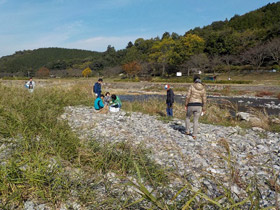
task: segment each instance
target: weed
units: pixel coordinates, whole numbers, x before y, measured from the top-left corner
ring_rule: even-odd
[[[262,91],[258,92],[254,95],[257,97],[271,96],[273,95],[273,93],[268,91]]]
[[[95,198],[95,192],[92,191],[92,184],[97,185],[99,181],[110,189],[110,183],[103,179],[97,178],[99,173],[105,174],[112,171],[123,176],[130,176],[136,173],[133,163],[135,161],[139,166],[141,172],[146,174],[145,181],[154,186],[161,185],[168,182],[168,180],[164,170],[148,158],[149,151],[140,146],[136,147],[123,142],[112,144],[101,144],[92,139],[89,144],[82,143],[76,135],[65,121],[60,120],[60,116],[64,111],[64,107],[77,105],[81,104],[89,106],[92,101],[91,96],[81,87],[74,86],[66,89],[56,88],[43,89],[38,87],[32,94],[19,88],[8,88],[0,85],[0,146],[4,143],[12,146],[10,152],[5,158],[5,162],[0,159],[1,163],[0,168],[0,200],[1,208],[6,209],[10,209],[14,207],[22,208],[23,202],[30,199],[49,204],[54,207],[58,203],[62,203],[73,195],[69,192],[75,192],[75,194],[83,203],[88,204],[101,205]],[[114,196],[110,192],[104,195],[105,203],[113,208],[116,203],[113,204]],[[82,169],[83,173],[74,174],[78,169]],[[121,206],[121,200],[119,200],[117,205]]]

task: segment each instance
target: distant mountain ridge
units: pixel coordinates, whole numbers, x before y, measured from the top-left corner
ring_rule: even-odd
[[[58,48],[43,48],[32,50],[19,51],[12,55],[6,56],[0,58],[0,74],[4,72],[11,74],[19,72],[25,75],[28,72],[35,72],[40,68],[44,66],[51,70],[80,69],[89,66],[94,70],[101,70],[107,67],[119,66],[127,62],[134,60],[141,62],[148,62],[148,54],[152,52],[154,43],[162,41],[166,37],[170,37],[176,42],[183,37],[175,33],[170,34],[166,31],[160,40],[159,37],[146,40],[140,38],[133,43],[129,42],[127,48],[117,51],[113,47],[109,46],[105,52],[97,52],[85,50]],[[259,9],[247,13],[243,15],[236,15],[229,20],[215,22],[202,28],[198,27],[188,31],[184,35],[193,34],[202,38],[205,42],[203,53],[210,57],[216,55],[220,56],[227,55],[240,55],[249,49],[273,39],[280,37],[280,2],[269,4]],[[175,62],[172,65],[178,68],[180,64]]]

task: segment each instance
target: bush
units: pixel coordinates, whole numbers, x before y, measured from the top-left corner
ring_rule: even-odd
[[[277,96],[278,100],[280,100],[280,94],[279,92]]]
[[[278,65],[274,65],[272,68],[278,71],[280,71],[280,66]]]
[[[258,92],[254,95],[257,97],[270,96],[274,95],[273,94],[272,92],[266,91],[260,91],[262,92]]]

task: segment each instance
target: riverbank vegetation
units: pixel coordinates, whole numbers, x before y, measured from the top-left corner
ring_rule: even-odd
[[[77,205],[81,207],[85,206],[94,209],[127,209],[154,208],[165,209],[192,208],[201,209],[207,206],[227,209],[229,207],[235,208],[249,205],[253,208],[259,208],[257,183],[247,183],[246,199],[237,201],[232,198],[234,193],[220,183],[217,183],[222,195],[216,198],[207,195],[205,188],[193,189],[190,184],[185,178],[177,177],[172,170],[163,168],[156,164],[149,156],[150,151],[143,145],[131,145],[124,142],[116,143],[100,143],[93,137],[87,141],[83,139],[79,139],[76,133],[69,127],[68,123],[60,118],[65,106],[93,105],[91,96],[84,87],[80,86],[65,88],[37,88],[32,94],[20,88],[12,87],[7,87],[0,85],[0,178],[0,209],[7,209],[23,208],[24,204],[28,201],[49,206],[53,208],[72,208]],[[138,102],[126,103],[122,106],[128,111],[136,111],[151,114],[158,114],[163,120],[165,112],[165,103],[152,100],[144,103]],[[213,104],[209,104],[208,113],[202,118],[202,122],[226,125],[235,125],[227,109],[224,110]],[[169,189],[169,181],[176,179],[184,179],[185,187],[181,186],[175,189]],[[185,113],[181,105],[175,104],[174,109],[175,117],[184,118]],[[229,170],[233,175],[229,174],[229,178],[238,180],[238,176],[230,166],[231,162],[228,158]],[[124,193],[128,193],[126,199],[122,200]],[[115,183],[111,180],[119,179],[119,183]],[[215,177],[208,178],[215,181]],[[221,142],[226,147],[226,142]],[[126,191],[130,185],[130,191]]]
[[[280,132],[280,125],[273,122],[274,116],[268,116],[266,112],[262,110],[252,108],[249,112],[253,113],[257,120],[250,122],[242,121],[234,116],[238,111],[238,105],[231,103],[230,101],[224,100],[224,102],[220,105],[212,101],[207,104],[207,111],[205,115],[200,118],[201,123],[211,124],[225,126],[237,126],[241,127],[245,129],[251,128],[256,126],[269,131],[276,132]],[[155,115],[164,121],[169,121],[173,119],[166,117],[166,104],[162,101],[155,99],[149,99],[145,101],[124,102],[124,107],[126,111],[135,112],[141,112],[146,114]],[[175,103],[173,109],[174,117],[180,119],[186,119],[186,113],[184,109],[184,105],[182,104]]]
[[[72,89],[64,90],[53,88],[47,90],[38,88],[33,94],[18,88],[8,88],[0,85],[0,161],[0,209],[14,209],[23,207],[24,202],[31,200],[58,208],[64,203],[70,202],[70,198],[87,205],[91,204],[94,208],[111,207],[115,205],[122,206],[123,202],[116,199],[110,190],[112,186],[102,178],[109,172],[114,172],[121,176],[131,176],[137,172],[133,164],[137,164],[142,174],[149,174],[143,178],[155,186],[167,183],[167,176],[146,154],[150,152],[141,146],[133,146],[120,143],[112,144],[100,144],[93,138],[88,145],[83,144],[65,121],[58,119],[64,111],[64,106],[89,105],[93,102],[86,92],[76,87]],[[102,203],[95,197],[96,191],[92,190],[92,186],[107,185],[109,192],[99,196],[105,198],[106,202]]]

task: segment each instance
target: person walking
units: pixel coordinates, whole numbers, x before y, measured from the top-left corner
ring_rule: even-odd
[[[167,90],[167,96],[166,100],[167,108],[166,107],[167,116],[173,117],[173,106],[172,108],[174,101],[174,93],[172,89],[171,90],[170,85],[166,84],[168,85],[165,85],[165,89]]]
[[[203,85],[199,76],[195,76],[193,82],[194,80],[194,84],[190,86],[187,93],[185,105],[186,115],[186,134],[190,136],[190,119],[192,115],[194,115],[193,126],[193,133],[192,135],[195,140],[198,132],[198,121],[202,111],[202,113],[206,113],[206,91],[204,85]]]
[[[103,79],[99,78],[97,82],[94,84],[93,89],[93,93],[94,93],[96,97],[100,97],[101,95],[101,91],[102,93],[101,88],[103,81]]]
[[[33,92],[35,87],[35,83],[31,77],[28,82],[26,82],[25,86],[28,90],[31,94]]]

